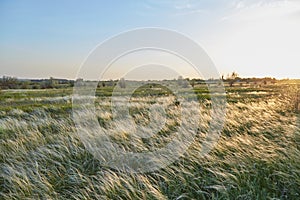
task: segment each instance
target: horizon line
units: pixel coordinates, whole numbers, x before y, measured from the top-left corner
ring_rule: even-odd
[[[21,77],[9,75],[1,75],[0,78],[1,79],[4,77],[8,77],[15,78],[18,80],[48,80],[52,78],[55,79],[67,80],[70,81],[70,80],[75,81],[78,79],[82,79],[85,81],[114,81],[119,80],[123,77],[117,78],[113,78],[100,80],[86,79],[79,77],[75,79],[73,78],[58,77],[52,76],[46,77],[48,78],[42,77]],[[243,76],[239,76],[236,78],[247,79],[262,79],[269,78],[277,80],[300,80],[300,76],[299,78],[291,78],[287,77],[283,78],[278,78],[270,76],[251,76],[253,77],[248,76],[248,77]],[[150,79],[146,80],[138,79],[126,79],[124,80],[133,81],[157,81],[172,80],[176,79],[177,81],[178,77],[172,77],[174,78],[162,79]],[[221,78],[222,77],[214,78],[214,77],[206,79],[199,77],[183,77],[183,79],[187,79],[191,80],[195,79],[205,80],[220,80]],[[226,80],[228,78],[226,78],[222,80]]]

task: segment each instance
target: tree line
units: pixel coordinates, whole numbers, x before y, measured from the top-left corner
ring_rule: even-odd
[[[64,88],[73,87],[76,82],[78,83],[83,82],[89,82],[80,78],[76,80],[60,79],[51,77],[48,79],[19,79],[15,77],[7,76],[3,76],[0,80],[0,89],[39,89]],[[220,84],[223,82],[225,86],[233,87],[237,85],[239,86],[248,85],[246,84],[259,85],[274,84],[277,79],[268,77],[264,78],[241,78],[236,72],[232,72],[232,74],[228,74],[225,79],[224,75],[217,79],[212,78],[207,80],[192,78],[194,79],[184,78],[180,75],[177,79],[169,80],[161,80],[167,82],[177,82],[178,85],[183,88],[190,87],[194,87],[198,85],[209,84]],[[98,81],[98,88],[111,87],[117,86],[117,85],[121,88],[126,88],[128,81],[123,78],[118,80],[114,80]]]

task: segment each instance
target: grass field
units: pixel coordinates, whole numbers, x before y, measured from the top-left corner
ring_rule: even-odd
[[[287,81],[255,88],[238,86],[232,87],[226,87],[227,109],[224,126],[218,142],[212,151],[204,157],[199,156],[202,141],[210,121],[210,96],[206,87],[195,87],[194,90],[200,103],[201,120],[198,132],[193,143],[182,157],[167,167],[153,172],[145,173],[130,173],[122,172],[103,166],[85,147],[77,134],[72,117],[72,88],[66,89],[31,90],[4,90],[0,92],[0,199],[250,199],[300,199],[300,145],[299,82]],[[166,112],[169,117],[163,129],[150,140],[141,140],[135,141],[135,148],[139,151],[148,151],[168,142],[180,120],[180,114],[176,113],[176,105],[172,96],[164,93],[151,96],[142,96],[142,89],[137,91],[130,105],[130,114],[134,119],[136,124],[149,123],[148,107],[155,102],[163,102],[169,108]],[[106,87],[97,89],[95,103],[98,122],[106,130],[115,131],[111,138],[115,142],[126,149],[133,143],[129,143],[130,126],[126,126],[126,121],[115,129],[112,119],[109,96],[113,88]]]

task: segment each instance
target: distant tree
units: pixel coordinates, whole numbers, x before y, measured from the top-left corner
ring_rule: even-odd
[[[193,78],[190,82],[191,86],[194,88],[196,80],[194,79]]]
[[[189,78],[184,79],[182,76],[179,76],[177,80],[179,86],[180,86],[184,88],[188,87],[189,83]]]
[[[21,89],[29,89],[29,82],[28,81],[24,81],[21,85]]]
[[[121,88],[126,88],[126,82],[124,78],[121,78],[118,83]]]
[[[222,74],[221,79],[223,82],[224,78],[224,75]]]
[[[182,86],[183,88],[187,88],[189,85],[189,79],[187,78],[188,79],[184,79],[183,82]]]
[[[238,75],[236,72],[232,72],[231,77],[231,79],[235,79],[239,76]]]
[[[227,77],[227,79],[229,82],[230,87],[232,87],[234,83],[235,83],[238,78],[238,74],[236,72],[232,72],[232,74],[231,75]]]
[[[267,80],[265,80],[263,81],[264,85],[267,85]]]
[[[114,85],[114,81],[110,79],[111,80],[105,81],[105,85],[108,87],[110,87]]]
[[[74,87],[74,81],[72,80],[69,81],[69,86],[72,87]]]
[[[183,84],[183,77],[181,76],[179,76],[177,80],[179,86],[182,86]]]
[[[44,87],[39,85],[40,84],[34,84],[32,87],[32,89],[41,89],[39,88],[46,89]]]
[[[77,78],[74,82],[73,84],[79,86],[83,86],[84,84],[84,79],[82,78]]]
[[[13,89],[18,87],[18,82],[17,78],[8,76],[3,76],[1,82],[1,88],[6,89]]]
[[[57,85],[57,81],[52,77],[48,78],[50,79],[47,79],[43,87],[47,89],[48,88],[53,88]]]

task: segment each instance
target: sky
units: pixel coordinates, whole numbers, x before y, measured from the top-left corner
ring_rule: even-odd
[[[51,77],[75,79],[81,66],[92,50],[105,40],[122,32],[137,28],[150,27],[164,28],[176,31],[187,36],[199,44],[213,61],[220,75],[226,75],[234,71],[242,77],[300,78],[300,0],[294,0],[144,0],[81,1],[73,0],[59,0],[47,1],[29,0],[25,1],[7,0],[0,0],[0,75],[14,76],[21,78],[47,78]],[[184,66],[181,60],[172,66],[174,70],[186,77],[197,77],[190,66]],[[126,70],[123,66],[125,61],[128,65],[130,59],[135,59],[134,55],[130,55],[123,63],[121,59],[115,70],[107,70],[106,78],[119,78],[125,74],[117,73],[121,66]],[[143,75],[143,70],[137,70],[134,74]],[[155,60],[158,56],[154,55],[147,58]],[[165,60],[171,57],[167,54]]]

